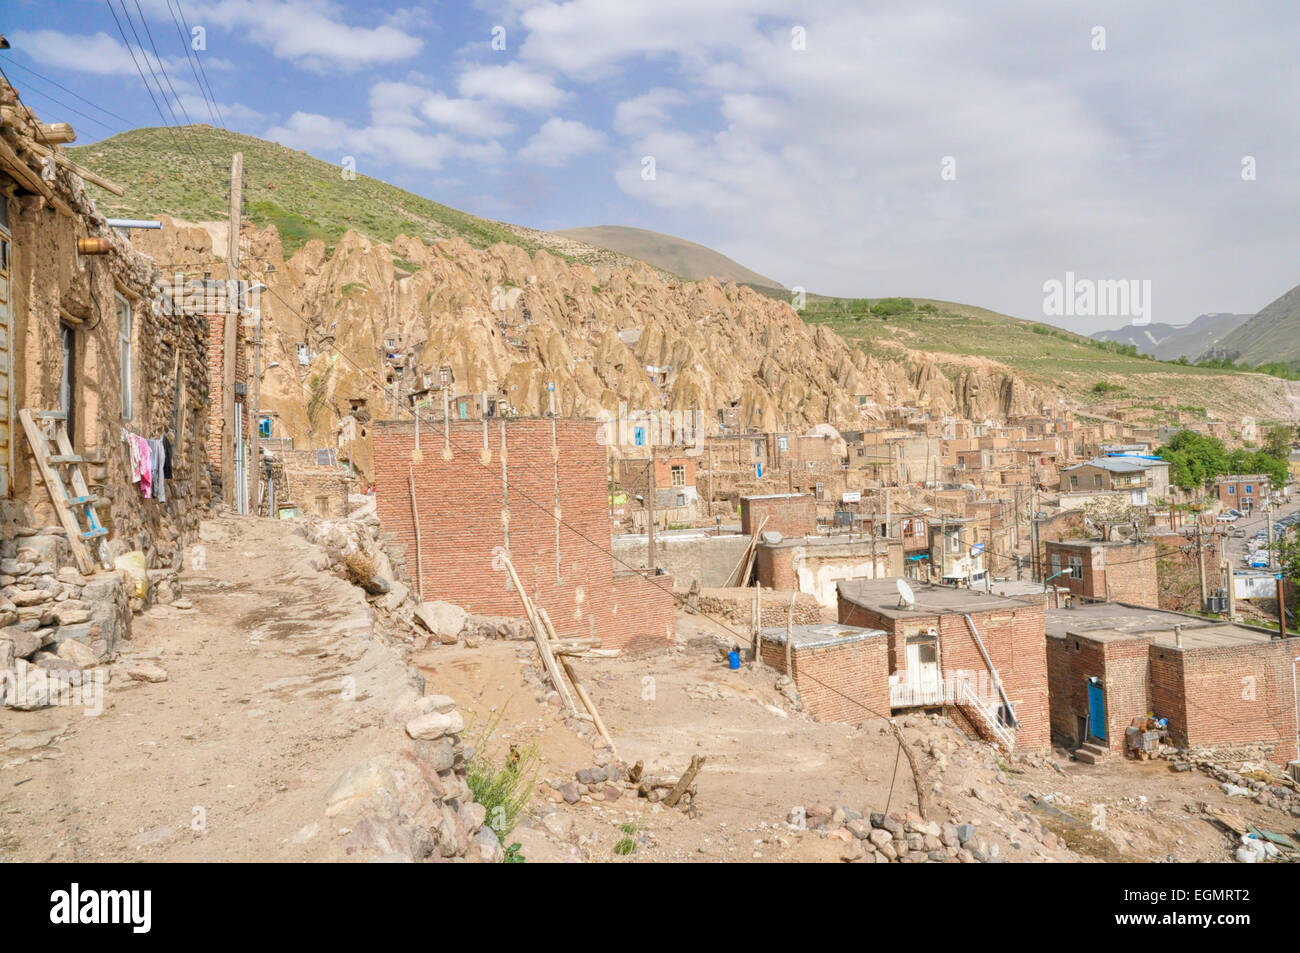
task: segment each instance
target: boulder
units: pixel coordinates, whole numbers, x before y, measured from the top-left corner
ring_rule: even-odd
[[[453,642],[459,637],[464,628],[468,614],[463,608],[444,601],[421,602],[413,614],[416,620],[444,643]]]
[[[407,722],[405,729],[409,737],[416,740],[436,740],[448,734],[458,734],[464,727],[462,716],[457,711],[445,712],[431,711]]]

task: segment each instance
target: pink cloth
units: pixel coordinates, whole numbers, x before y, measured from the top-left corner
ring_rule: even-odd
[[[152,497],[152,477],[151,450],[147,440],[137,434],[129,434],[128,438],[135,449],[132,461],[132,481],[138,481],[142,495],[147,499]],[[138,457],[138,470],[135,468]]]

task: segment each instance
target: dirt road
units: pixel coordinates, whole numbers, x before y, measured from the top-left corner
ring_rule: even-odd
[[[359,589],[317,570],[318,551],[281,521],[227,517],[205,525],[201,545],[187,552],[183,586],[194,608],[157,607],[136,618],[133,633],[103,690],[102,713],[94,717],[81,708],[55,707],[32,712],[0,711],[0,855],[6,860],[45,861],[90,860],[325,860],[346,857],[339,832],[324,816],[325,793],[346,768],[392,747],[396,731],[383,720],[412,679],[396,653],[371,638],[372,613]],[[166,682],[136,681],[125,674],[133,664],[146,662],[163,668]]]

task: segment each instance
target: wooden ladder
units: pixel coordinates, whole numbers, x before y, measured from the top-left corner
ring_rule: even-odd
[[[93,506],[102,500],[90,493],[81,468],[85,460],[75,453],[67,432],[66,414],[58,411],[35,411],[25,408],[19,411],[19,417],[56,511],[67,535],[80,571],[87,576],[94,572],[94,564],[88,544],[93,545],[101,563],[108,566],[104,543],[108,530],[100,523]],[[69,475],[73,490],[70,494],[59,469],[64,467],[70,468]]]

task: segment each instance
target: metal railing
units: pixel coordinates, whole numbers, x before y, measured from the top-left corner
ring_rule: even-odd
[[[975,727],[1008,752],[1014,749],[1015,736],[1011,729],[1000,721],[995,707],[981,697],[970,678],[963,676],[949,676],[927,683],[913,685],[903,682],[890,685],[890,701],[891,709],[953,705],[965,711]]]

